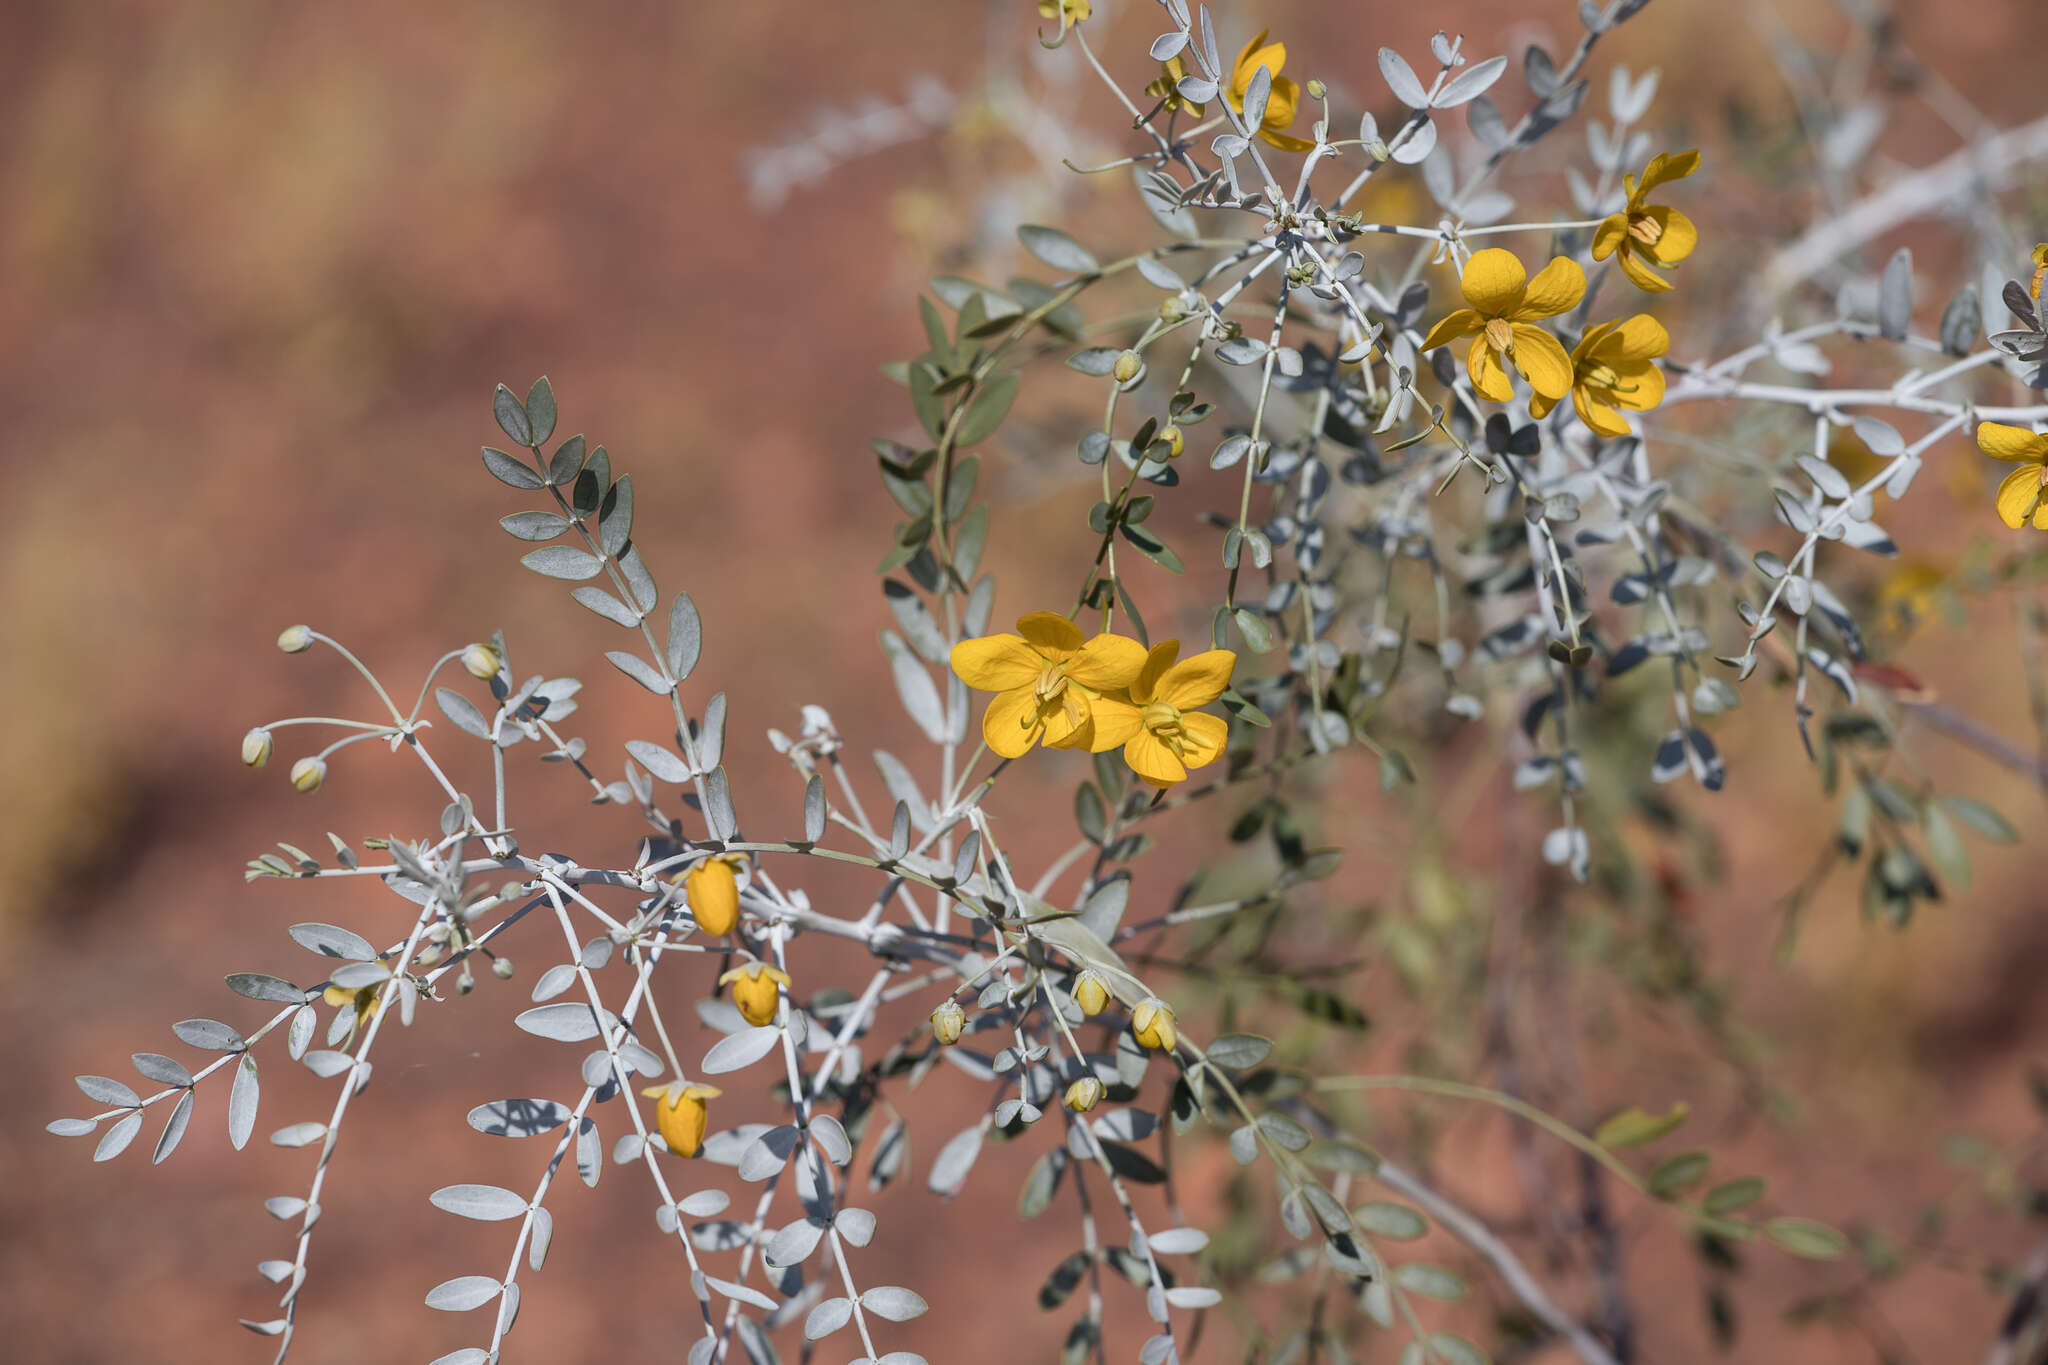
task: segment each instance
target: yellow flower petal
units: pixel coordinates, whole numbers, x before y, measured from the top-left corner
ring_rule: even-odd
[[[1629,434],[1630,428],[1617,409],[1597,397],[1585,386],[1577,386],[1572,391],[1573,405],[1580,418],[1589,429],[1602,436],[1615,437]]]
[[[1121,635],[1102,633],[1090,638],[1066,664],[1067,675],[1090,689],[1100,692],[1129,686],[1143,667],[1147,657],[1145,647],[1135,640]]]
[[[1669,334],[1656,319],[1645,314],[1637,314],[1623,322],[1606,324],[1601,334],[1607,344],[1599,346],[1598,356],[1610,365],[1646,360],[1664,355],[1669,349]],[[1588,340],[1593,339],[1593,331],[1588,331]]]
[[[1103,696],[1091,701],[1092,733],[1086,746],[1091,753],[1098,753],[1122,746],[1142,727],[1141,714],[1136,706],[1113,697]]]
[[[1191,770],[1212,762],[1222,753],[1228,735],[1228,723],[1221,717],[1206,713],[1185,714],[1182,721],[1187,740],[1187,751],[1183,758],[1184,766]]]
[[[2024,464],[2009,473],[2002,482],[1996,494],[1996,506],[1999,516],[2010,528],[2019,529],[2037,512],[2041,496],[2043,467],[2036,464]]]
[[[1213,649],[1195,655],[1176,664],[1161,677],[1155,692],[1155,700],[1186,711],[1214,702],[1229,685],[1236,660],[1235,652],[1225,649]]]
[[[1663,292],[1672,288],[1671,283],[1641,262],[1632,244],[1625,244],[1616,258],[1627,278],[1639,288],[1647,292]]]
[[[1427,351],[1464,336],[1483,331],[1486,319],[1470,307],[1455,310],[1437,323],[1428,335],[1421,349]]]
[[[1981,451],[1992,458],[2008,462],[2017,461],[2041,462],[2048,461],[2048,437],[2021,427],[1992,422],[1982,422],[1977,429],[1976,440]]]
[[[1555,257],[1527,284],[1523,301],[1513,312],[1513,318],[1527,320],[1553,316],[1574,307],[1584,295],[1586,284],[1583,272],[1576,262],[1566,257]]]
[[[951,651],[950,660],[953,670],[969,687],[984,691],[1003,691],[1030,686],[1048,662],[1018,635],[998,634],[959,641]]]
[[[1655,206],[1646,211],[1646,216],[1660,227],[1661,235],[1653,246],[1637,248],[1661,265],[1671,266],[1685,259],[1697,248],[1698,230],[1687,215],[1665,206]]]
[[[1021,618],[1017,621],[1018,632],[1027,642],[1043,651],[1050,651],[1055,660],[1082,647],[1084,638],[1079,627],[1070,619],[1055,612],[1041,610]]]
[[[1490,401],[1505,402],[1513,398],[1512,383],[1482,334],[1474,339],[1467,353],[1467,367],[1476,393]]]
[[[1635,193],[1637,197],[1647,196],[1650,191],[1658,186],[1690,176],[1699,167],[1701,156],[1697,148],[1678,154],[1660,154],[1650,162]]]
[[[1548,415],[1555,405],[1555,400],[1548,399],[1539,394],[1533,394],[1530,399],[1529,406],[1532,417],[1539,420]]]
[[[1071,713],[1062,707],[1045,718],[1041,741],[1046,747],[1064,749],[1089,748],[1094,736],[1092,711],[1076,692],[1077,708]]]
[[[1461,281],[1461,291],[1468,304],[1484,317],[1504,316],[1521,306],[1528,279],[1523,266],[1511,252],[1500,248],[1486,248],[1474,253],[1466,265]]]
[[[1258,137],[1279,149],[1291,152],[1305,152],[1311,150],[1316,145],[1312,139],[1306,139],[1262,127]]]
[[[1647,411],[1661,402],[1666,392],[1666,381],[1663,371],[1647,360],[1616,367],[1622,384],[1614,391],[1613,400],[1618,406],[1639,411]]]
[[[1178,654],[1179,640],[1165,640],[1152,647],[1140,672],[1130,685],[1131,699],[1141,705],[1153,700],[1159,679],[1172,667]]]
[[[984,712],[983,729],[985,740],[992,751],[1005,758],[1018,758],[1030,749],[1044,728],[1036,721],[1036,700],[1029,688],[1003,692],[993,698]]]
[[[1515,339],[1512,359],[1517,369],[1537,393],[1553,399],[1560,399],[1571,389],[1573,377],[1573,366],[1561,344],[1545,330],[1527,322],[1516,322],[1512,324]]]
[[[1123,753],[1126,761],[1141,779],[1156,786],[1170,786],[1185,779],[1186,771],[1179,759],[1147,729],[1141,729],[1126,743]]]
[[[1618,213],[1603,220],[1596,231],[1592,242],[1591,253],[1594,260],[1604,260],[1616,250],[1626,238],[1627,232],[1626,215]]]

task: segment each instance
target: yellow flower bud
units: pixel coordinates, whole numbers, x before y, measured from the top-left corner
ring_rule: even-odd
[[[502,661],[497,651],[489,645],[480,643],[471,643],[463,652],[461,659],[464,668],[474,677],[487,681],[498,676],[502,666]]]
[[[1107,1006],[1110,996],[1106,984],[1101,976],[1092,969],[1086,969],[1079,974],[1072,989],[1072,997],[1085,1016],[1092,1018],[1100,1014]]]
[[[1181,429],[1176,425],[1168,425],[1159,432],[1156,439],[1167,443],[1168,448],[1167,459],[1179,458],[1185,448],[1185,437]]]
[[[935,1038],[943,1045],[950,1045],[958,1041],[964,1030],[966,1016],[964,1010],[957,1001],[948,998],[930,1014],[930,1020]]]
[[[1323,100],[1327,95],[1327,88],[1324,82],[1319,78],[1311,78],[1306,84],[1306,90],[1310,97],[1317,100]]]
[[[258,726],[249,730],[242,739],[241,758],[244,764],[253,768],[261,768],[267,763],[273,752],[273,743],[271,732]]]
[[[501,980],[510,980],[514,974],[514,965],[510,958],[500,956],[494,958],[492,962],[492,973]]]
[[[790,978],[781,970],[769,964],[754,962],[724,973],[719,979],[721,985],[731,984],[734,1003],[745,1021],[758,1027],[775,1023],[781,989],[790,985]]]
[[[667,1085],[648,1087],[641,1092],[644,1097],[657,1098],[657,1128],[671,1153],[684,1158],[693,1158],[701,1151],[708,1123],[708,1100],[722,1094],[718,1088],[700,1084],[676,1082]]]
[[[1113,375],[1118,384],[1127,384],[1138,377],[1143,368],[1143,361],[1137,352],[1127,349],[1119,354],[1114,363]]]
[[[305,757],[295,762],[289,774],[292,785],[301,793],[310,793],[316,790],[323,784],[327,769],[325,761],[317,757]]]
[[[735,865],[739,861],[731,855],[717,854],[696,865],[683,875],[683,883],[692,916],[704,932],[715,937],[731,933],[738,924],[738,891]]]
[[[281,632],[276,642],[281,651],[291,654],[303,652],[311,648],[314,643],[313,634],[309,627],[302,625],[295,625]]]
[[[1133,1036],[1143,1046],[1157,1051],[1171,1052],[1178,1042],[1173,1013],[1165,1003],[1155,998],[1148,998],[1137,1006],[1132,1015],[1131,1025]]]
[[[1092,1074],[1075,1080],[1067,1087],[1063,1101],[1068,1108],[1077,1113],[1088,1113],[1102,1100],[1106,1092],[1105,1084]]]

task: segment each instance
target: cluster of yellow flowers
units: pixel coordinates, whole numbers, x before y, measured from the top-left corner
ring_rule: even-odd
[[[988,748],[1004,758],[1018,758],[1036,744],[1098,753],[1121,746],[1125,760],[1143,781],[1163,789],[1185,780],[1189,770],[1206,765],[1222,754],[1228,723],[1196,709],[1216,701],[1228,687],[1237,656],[1231,650],[1213,649],[1176,662],[1179,641],[1166,641],[1148,650],[1135,639],[1106,632],[1087,639],[1071,619],[1047,610],[1021,617],[1016,632],[963,640],[950,651],[953,670],[971,689],[996,693],[984,712],[983,731]]]
[[[1303,152],[1313,149],[1315,142],[1288,134],[1300,107],[1300,85],[1281,74],[1287,55],[1285,43],[1267,43],[1268,32],[1263,30],[1240,51],[1233,66],[1230,83],[1222,92],[1232,111],[1242,114],[1245,95],[1260,66],[1268,70],[1271,90],[1256,136],[1281,150]],[[1146,87],[1146,92],[1159,100],[1166,111],[1185,110],[1196,119],[1204,116],[1207,105],[1187,100],[1177,92],[1178,82],[1189,73],[1179,55],[1162,62],[1162,74]]]
[[[2001,482],[1994,499],[1997,513],[2009,528],[2017,530],[2031,522],[2035,529],[2048,529],[2048,455],[2048,436],[2021,427],[1986,421],[1978,426],[1975,439],[1981,451],[1994,459],[2018,465]],[[2034,246],[2030,259],[2034,267],[2027,292],[2037,302],[2040,298],[2044,277],[2048,277],[2048,242]]]
[[[1442,319],[1424,340],[1425,351],[1471,336],[1465,363],[1476,393],[1492,402],[1511,400],[1510,366],[1531,385],[1531,414],[1540,419],[1568,394],[1581,420],[1599,436],[1623,436],[1631,430],[1621,410],[1648,411],[1664,398],[1664,375],[1654,361],[1668,350],[1669,335],[1653,317],[1641,314],[1588,327],[1571,354],[1537,322],[1573,309],[1585,295],[1586,279],[1576,261],[1554,257],[1532,280],[1515,254],[1497,247],[1475,251],[1462,272],[1461,289],[1466,305]],[[1651,161],[1639,183],[1629,175],[1625,209],[1600,223],[1591,251],[1597,261],[1614,255],[1627,279],[1648,292],[1662,292],[1672,286],[1661,272],[1688,257],[1697,243],[1697,229],[1681,212],[1646,202],[1652,188],[1691,175],[1700,162],[1697,149],[1675,156],[1661,154]]]

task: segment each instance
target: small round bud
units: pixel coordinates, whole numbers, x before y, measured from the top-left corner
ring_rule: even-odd
[[[738,860],[731,855],[720,854],[713,856],[691,868],[682,879],[691,914],[702,931],[714,937],[731,933],[738,923],[739,907],[736,867]]]
[[[311,648],[314,643],[313,631],[305,625],[294,625],[281,632],[277,640],[277,644],[281,651],[290,654],[303,652]]]
[[[1375,138],[1367,143],[1365,149],[1367,153],[1373,160],[1383,163],[1390,158],[1391,152],[1385,141]]]
[[[963,1033],[966,1019],[965,1011],[956,1000],[948,998],[931,1013],[930,1020],[935,1038],[943,1045],[950,1045],[957,1042]]]
[[[457,978],[457,989],[460,994],[466,995],[472,992],[475,986],[475,980],[469,965],[466,960]]]
[[[657,1099],[657,1126],[664,1143],[672,1154],[686,1159],[696,1157],[701,1150],[708,1125],[708,1100],[723,1093],[716,1087],[680,1081],[642,1089],[643,1096]]]
[[[1168,425],[1159,432],[1156,439],[1167,444],[1167,456],[1169,460],[1179,457],[1185,450],[1185,433],[1176,425]]]
[[[1155,998],[1148,998],[1137,1006],[1132,1014],[1131,1025],[1133,1036],[1144,1048],[1171,1053],[1178,1041],[1173,1013],[1165,1003]]]
[[[273,752],[273,735],[266,729],[257,727],[249,730],[243,738],[241,746],[241,759],[244,764],[253,768],[261,768],[267,763]]]
[[[1307,92],[1311,98],[1321,101],[1327,97],[1327,88],[1324,82],[1319,78],[1310,78],[1306,86]]]
[[[762,1027],[776,1022],[781,989],[791,984],[788,975],[771,964],[755,962],[726,972],[720,978],[720,985],[732,985],[733,1001],[743,1018],[751,1025]]]
[[[445,948],[440,943],[429,943],[420,949],[414,956],[414,965],[421,968],[430,968],[439,963],[445,955]]]
[[[1112,374],[1119,384],[1128,384],[1139,376],[1143,368],[1143,361],[1137,352],[1127,349],[1119,354],[1114,363]]]
[[[493,959],[492,964],[492,972],[498,979],[508,980],[513,977],[515,969],[512,960],[506,957],[500,956]]]
[[[1106,1007],[1110,997],[1106,984],[1101,976],[1092,969],[1086,969],[1079,974],[1072,989],[1072,997],[1085,1016],[1092,1018],[1100,1014]]]
[[[317,757],[306,757],[295,762],[290,772],[290,782],[300,793],[310,793],[318,789],[323,784],[327,769],[325,761]]]
[[[487,681],[497,677],[502,666],[502,661],[497,651],[489,645],[472,642],[463,652],[461,659],[464,668],[474,677]]]
[[[1067,1087],[1064,1097],[1064,1102],[1068,1108],[1077,1113],[1088,1113],[1105,1097],[1106,1089],[1104,1083],[1092,1074],[1075,1080]]]

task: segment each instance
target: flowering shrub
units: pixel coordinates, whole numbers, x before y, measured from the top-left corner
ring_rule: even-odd
[[[944,276],[920,302],[927,349],[891,370],[910,398],[903,438],[874,441],[882,482],[901,512],[881,559],[887,674],[930,753],[915,764],[862,746],[816,704],[762,747],[735,739],[772,723],[707,680],[740,678],[740,642],[707,641],[692,597],[657,586],[661,532],[635,526],[633,481],[582,435],[562,436],[550,381],[498,391],[486,472],[529,503],[502,519],[529,567],[624,633],[606,661],[648,694],[647,737],[600,755],[568,732],[582,684],[504,637],[458,645],[396,692],[329,633],[295,624],[277,645],[354,670],[365,688],[361,718],[282,717],[247,733],[242,762],[263,769],[284,737],[323,737],[288,773],[306,795],[378,752],[416,766],[443,811],[430,829],[254,859],[251,879],[374,879],[411,911],[395,941],[315,922],[289,932],[319,963],[291,977],[237,971],[228,987],[268,1011],[173,1026],[206,1065],[137,1053],[149,1095],[106,1076],[78,1078],[101,1112],[51,1124],[113,1158],[160,1112],[157,1162],[178,1147],[203,1086],[222,1086],[235,1147],[258,1131],[262,1067],[293,1062],[336,1084],[331,1110],[275,1129],[271,1142],[314,1150],[306,1193],[269,1199],[288,1249],[259,1268],[283,1296],[251,1329],[290,1349],[335,1149],[371,1102],[372,1058],[389,1027],[460,1012],[481,968],[546,959],[517,1026],[536,1040],[533,1092],[473,1107],[477,1132],[537,1143],[531,1188],[450,1183],[432,1201],[455,1216],[514,1225],[492,1268],[422,1287],[433,1308],[492,1311],[441,1365],[506,1359],[524,1288],[550,1253],[557,1172],[633,1167],[689,1278],[673,1310],[694,1364],[793,1349],[908,1365],[894,1327],[928,1311],[918,1288],[864,1254],[877,1225],[860,1198],[908,1169],[907,1090],[935,1073],[986,1098],[978,1120],[925,1146],[929,1189],[956,1194],[996,1141],[1037,1153],[1018,1203],[1029,1219],[1074,1196],[1039,1303],[1071,1315],[1067,1358],[1183,1359],[1226,1294],[1258,1359],[1397,1350],[1404,1361],[1485,1359],[1489,1328],[1457,1307],[1468,1281],[1407,1247],[1437,1227],[1515,1304],[1514,1339],[1555,1337],[1587,1363],[1629,1359],[1627,1316],[1576,1312],[1500,1234],[1387,1152],[1401,1137],[1368,1096],[1499,1107],[1716,1254],[1835,1259],[1849,1240],[1705,1148],[1638,1154],[1682,1129],[1688,1110],[1628,1107],[1584,1133],[1523,1099],[1508,1065],[1348,1074],[1341,1034],[1365,1022],[1357,1004],[1275,950],[1331,946],[1303,914],[1347,892],[1338,858],[1310,843],[1321,799],[1357,765],[1392,792],[1463,724],[1507,715],[1507,777],[1541,825],[1521,849],[1548,897],[1630,905],[1639,879],[1623,825],[1654,784],[1737,785],[1707,728],[1750,697],[1754,724],[1791,727],[1817,762],[1813,798],[1841,802],[1840,858],[1861,864],[1871,914],[1897,923],[1969,873],[1964,834],[2011,841],[2012,826],[1980,801],[1886,775],[1900,682],[1870,660],[1854,561],[1897,552],[1880,521],[1943,441],[2014,464],[1995,499],[2006,526],[2048,525],[2040,248],[1957,290],[1932,336],[1916,332],[1911,256],[1842,281],[1835,311],[1723,353],[1652,316],[1714,249],[1679,205],[1711,183],[1711,163],[1646,131],[1656,77],[1594,71],[1598,42],[1648,2],[1581,3],[1582,40],[1562,65],[1531,47],[1512,95],[1507,62],[1439,33],[1424,64],[1381,47],[1374,90],[1348,102],[1263,32],[1228,53],[1207,10],[1161,0],[1147,58],[1093,50],[1088,0],[1040,0],[1048,44],[1087,64],[1128,111],[1129,168],[1153,234],[1112,254],[1094,232],[1027,224],[1018,239],[1049,277],[992,285]],[[1091,383],[1095,411],[1072,451],[1096,488],[1072,502],[1096,543],[1071,601],[1004,603],[981,560],[1002,522],[981,457],[1051,354]],[[566,779],[631,827],[638,856],[542,851],[546,815],[513,792]],[[1039,865],[1009,855],[1010,831],[1046,819],[1005,780],[1021,764],[1078,778],[1067,852]],[[1197,801],[1230,808],[1223,896],[1144,857]],[[1177,1151],[1215,1145],[1251,1169],[1242,1216],[1184,1217]],[[1824,222],[1772,267],[1783,289],[1937,200]],[[1689,441],[1738,422],[1760,477],[1728,493],[1687,464]],[[787,764],[797,822],[735,806],[727,764]],[[1513,222],[1506,170],[1564,165],[1573,205]],[[1906,369],[1881,387],[1828,388],[1828,344],[1863,347]],[[1419,179],[1436,222],[1380,221],[1374,192],[1393,176]],[[864,870],[873,898],[840,906],[800,885],[820,860]],[[742,1087],[780,1117],[734,1124],[720,1110]],[[865,972],[839,977],[828,944],[864,949]],[[1853,477],[1834,454],[1846,434],[1870,456]],[[1551,135],[1583,124],[1584,155]]]

